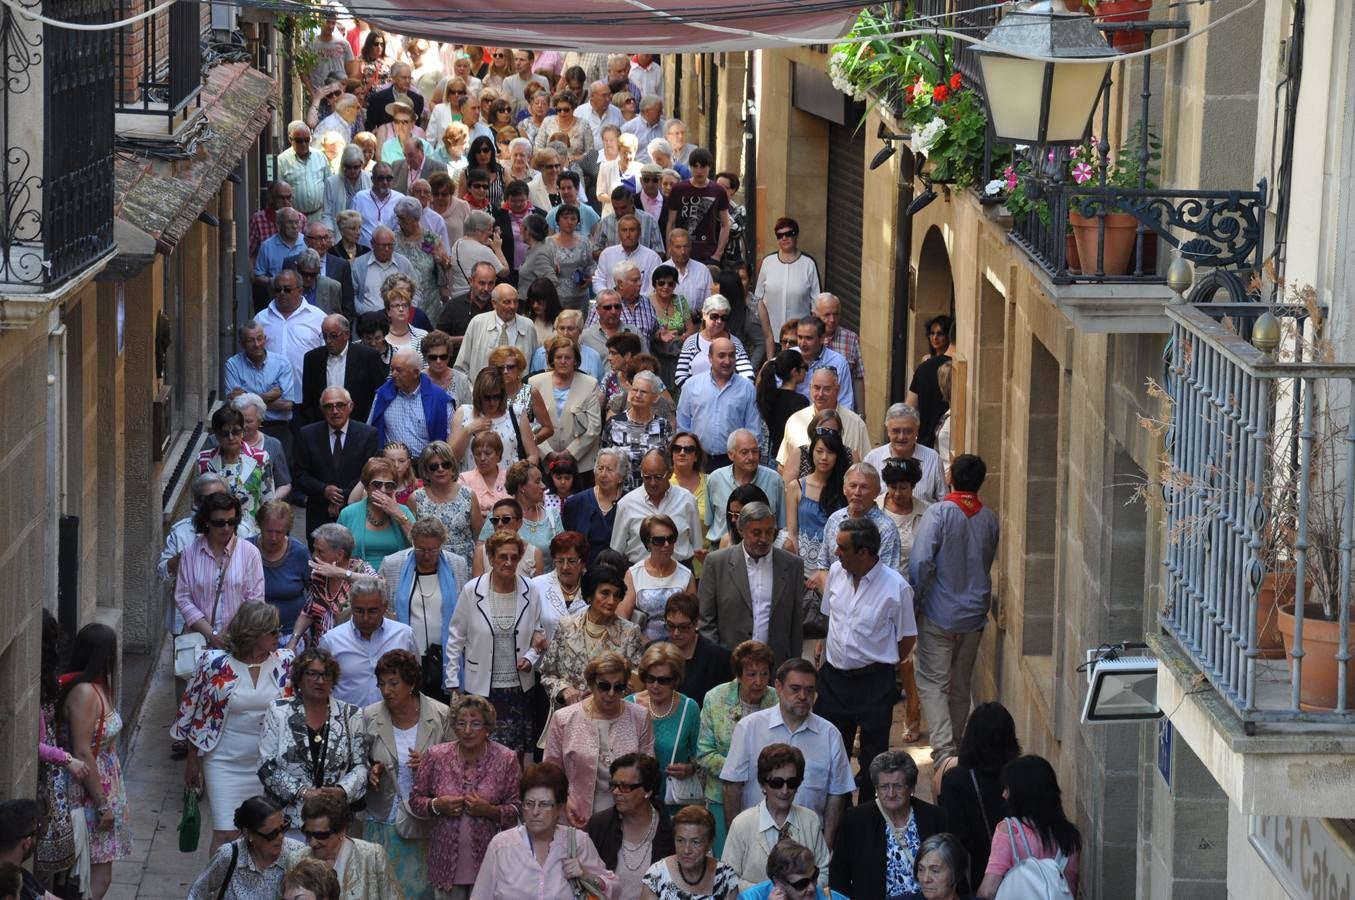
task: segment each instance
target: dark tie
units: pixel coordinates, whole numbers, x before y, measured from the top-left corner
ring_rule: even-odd
[[[337,460],[341,455],[343,448],[343,434],[341,430],[335,430],[334,434],[333,451],[333,457]]]

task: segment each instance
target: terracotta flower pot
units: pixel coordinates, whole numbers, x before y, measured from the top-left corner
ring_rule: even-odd
[[[1284,641],[1278,626],[1278,611],[1280,607],[1292,608],[1295,602],[1295,572],[1291,570],[1266,572],[1257,593],[1257,620],[1258,646],[1261,658],[1278,659],[1285,657]]]
[[[1103,267],[1105,276],[1117,276],[1128,274],[1133,260],[1138,223],[1137,218],[1125,213],[1108,213],[1105,217],[1105,233]],[[1083,272],[1087,274],[1097,274],[1099,222],[1097,217],[1087,217],[1070,210],[1069,221],[1073,228]]]
[[[1340,645],[1340,622],[1325,620],[1323,606],[1318,603],[1305,603],[1303,638],[1304,653],[1302,665],[1302,682],[1300,692],[1300,707],[1306,710],[1330,710],[1336,708],[1338,681],[1337,655]],[[1283,637],[1286,654],[1292,653],[1294,641],[1294,602],[1278,610],[1278,626]],[[1346,709],[1355,707],[1355,661],[1350,661],[1345,674],[1346,690]],[[1347,647],[1355,647],[1355,620],[1347,628]]]
[[[1066,269],[1069,274],[1081,274],[1081,261],[1075,234],[1065,234],[1065,249]]]
[[[1148,20],[1151,10],[1152,0],[1099,0],[1096,9],[1097,17],[1109,23],[1119,23]],[[1143,32],[1135,31],[1121,31],[1111,33],[1111,42],[1115,49],[1122,53],[1129,53],[1144,49],[1145,37]]]

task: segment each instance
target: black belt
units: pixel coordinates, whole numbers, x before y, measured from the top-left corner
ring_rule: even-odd
[[[848,669],[839,668],[825,661],[824,666],[833,670],[833,672],[848,677],[860,677],[885,672],[894,673],[896,664],[884,663],[872,663],[858,668]]]

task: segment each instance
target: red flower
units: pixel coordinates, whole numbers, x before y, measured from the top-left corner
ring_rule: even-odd
[[[952,74],[949,80],[949,86],[951,90],[959,90],[962,86],[962,76],[959,72]]]
[[[914,97],[914,88],[911,84],[904,87],[904,99],[906,104],[912,104]]]
[[[939,103],[945,101],[949,95],[950,91],[944,84],[934,87],[932,96],[934,101]]]

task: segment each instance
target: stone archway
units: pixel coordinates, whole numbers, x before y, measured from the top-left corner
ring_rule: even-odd
[[[933,226],[928,229],[921,243],[914,269],[913,303],[910,313],[910,345],[908,349],[908,364],[910,371],[928,350],[926,322],[938,314],[954,315],[954,290],[949,253],[940,227]]]

